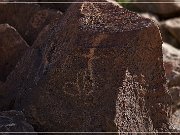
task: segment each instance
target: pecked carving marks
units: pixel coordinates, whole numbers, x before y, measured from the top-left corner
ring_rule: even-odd
[[[144,97],[146,93],[146,88],[142,85],[146,84],[145,79],[144,81],[144,76],[142,75],[139,77],[136,75],[131,75],[127,68],[125,75],[125,79],[123,81],[123,86],[121,87],[119,87],[119,92],[116,103],[116,115],[115,120],[114,120],[117,126],[119,131],[126,131],[127,129],[131,129],[132,131],[136,131],[137,128],[138,130],[142,132],[147,130],[149,131],[153,131],[152,121],[146,112],[147,112],[147,109],[145,105],[145,101]],[[148,125],[148,129],[144,126],[147,125]],[[138,123],[139,124],[134,124],[134,123]],[[138,77],[140,80],[139,82]],[[121,109],[124,108],[123,110]]]
[[[81,96],[86,95],[88,96],[92,94],[95,88],[95,80],[94,73],[93,69],[95,68],[93,62],[94,64],[94,60],[96,60],[100,58],[100,57],[96,55],[97,48],[95,47],[99,46],[100,43],[108,37],[108,36],[104,34],[101,34],[97,36],[97,37],[93,39],[92,44],[92,46],[95,48],[89,48],[87,54],[82,54],[81,58],[82,57],[86,59],[87,59],[87,68],[83,69],[82,70],[77,72],[76,76],[76,80],[75,80],[71,82],[66,82],[63,87],[63,89],[64,93],[69,95],[72,96]],[[65,69],[66,65],[67,63],[67,65],[71,63],[72,64],[70,59],[72,59],[69,55],[65,60],[64,64],[63,65],[63,70]],[[76,59],[75,57],[74,59]]]
[[[135,30],[139,30],[152,25],[152,23],[149,19],[145,19],[133,12],[129,12],[129,11],[125,9],[120,7],[120,6],[113,3],[109,3],[105,5],[101,4],[84,2],[81,7],[80,11],[83,16],[79,19],[80,23],[80,28],[83,30],[88,31],[90,30],[96,32],[109,32],[107,33],[121,32]],[[110,10],[105,11],[100,7],[107,6],[108,8]],[[112,7],[113,8],[110,8],[108,7]]]
[[[86,70],[81,70],[83,71],[79,71],[76,75],[76,80],[75,80],[71,82],[66,82],[63,87],[63,90],[65,94],[75,97],[73,96],[80,96],[78,97],[84,96],[88,96],[93,93],[94,85],[95,85],[94,82],[93,82],[89,79],[90,77],[90,73]]]
[[[74,80],[66,82],[65,83],[63,87],[63,90],[65,94],[69,95],[75,97],[73,96],[77,96],[81,97],[84,96],[88,96],[92,94],[95,88],[95,80],[93,72],[93,61],[99,57],[95,56],[95,48],[90,48],[89,50],[89,54],[82,54],[83,58],[87,58],[87,68],[83,69],[82,69],[79,71],[77,71],[76,75]],[[67,64],[68,66],[69,62],[71,63],[72,65],[71,61],[68,62],[67,61],[64,63],[64,67],[66,66],[65,64]],[[68,59],[70,59],[69,56]]]

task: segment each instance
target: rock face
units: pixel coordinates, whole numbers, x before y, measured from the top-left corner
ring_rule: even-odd
[[[135,3],[135,7],[136,6],[143,11],[154,13],[164,17],[175,16],[180,14],[180,3],[174,3],[176,2],[180,2],[177,0],[162,0],[164,1],[160,0],[134,0],[132,1],[139,2],[150,2],[148,3]],[[151,3],[153,2],[163,2],[161,3]],[[164,2],[173,2],[171,3],[162,3]]]
[[[13,73],[9,76],[4,89],[8,92],[0,102],[0,107],[4,109],[8,106],[15,109],[22,110],[27,118],[28,122],[35,126],[37,131],[105,131],[129,131],[127,132],[135,131],[169,131],[169,115],[170,111],[169,106],[171,100],[165,85],[166,81],[164,74],[162,56],[161,40],[158,28],[151,20],[143,18],[136,14],[120,7],[116,3],[89,3],[82,0],[82,3],[72,4],[61,21],[57,21],[48,26],[40,35],[30,50],[26,54]],[[102,0],[102,2],[108,1]]]
[[[7,111],[3,112],[0,112],[0,132],[34,132],[34,130],[32,126],[26,122],[25,117],[24,119],[24,114],[22,112],[14,111]],[[31,133],[27,133],[25,134],[32,135],[36,135],[36,133],[32,134]],[[10,133],[5,133],[8,135],[10,135]]]
[[[0,27],[0,81],[5,81],[10,72],[14,69],[17,63],[23,55],[26,50],[27,50],[28,46],[26,43],[15,29],[7,24],[1,24]]]
[[[172,96],[173,102],[173,110],[175,110],[179,108],[180,102],[180,51],[176,49],[170,45],[166,43],[164,43],[163,46],[163,56],[165,69],[168,82],[168,86],[170,90]]]
[[[179,42],[179,48],[180,46],[180,18],[173,18],[175,19],[170,19],[162,23],[162,27],[163,27],[172,34],[175,39]]]
[[[58,12],[53,10],[41,8],[40,7],[39,5],[31,4],[0,4],[0,23],[7,23],[16,28],[17,30],[27,42],[30,45],[32,45],[37,36],[42,29],[52,21],[61,18],[61,12]]]

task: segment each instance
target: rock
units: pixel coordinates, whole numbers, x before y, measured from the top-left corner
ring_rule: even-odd
[[[174,130],[179,130],[178,132],[179,134],[180,129],[180,110],[177,110],[173,113],[172,118],[172,126]]]
[[[172,124],[171,128],[172,127],[175,130],[180,130],[179,122],[180,122],[180,88],[180,50],[177,49],[166,43],[164,43],[163,46],[163,57],[164,65],[166,73],[168,86],[170,92],[172,97],[172,111],[173,111],[171,120]]]
[[[147,2],[147,3],[135,3],[135,4],[133,4],[134,6],[138,7],[140,10],[144,12],[150,12],[150,13],[154,13],[154,14],[160,15],[161,17],[172,17],[172,16],[177,16],[180,15],[180,3],[177,2],[180,2],[178,0],[163,0],[163,2],[162,2],[162,0],[148,0],[148,1],[147,0],[133,0],[134,2]],[[163,3],[163,2],[172,2],[172,3]],[[157,3],[153,3],[153,2],[157,2]],[[158,3],[158,2],[162,2],[162,3]],[[175,3],[176,1],[177,3]]]
[[[29,124],[26,121],[23,113],[21,112],[16,111],[13,110],[9,111],[0,112],[0,132],[27,132],[23,134],[32,135],[36,135],[36,133],[34,131],[33,127]],[[9,135],[12,133],[7,133],[5,134]],[[28,132],[34,132],[34,133],[26,133]]]
[[[172,96],[173,102],[173,111],[177,110],[179,108],[180,104],[180,51],[176,49],[170,45],[166,43],[164,43],[163,46],[163,57],[164,65],[166,73],[168,84],[169,89]]]
[[[151,20],[143,18],[135,13],[122,8],[116,3],[93,3],[89,0],[82,0],[81,3],[72,4],[62,19],[57,21],[46,27],[35,42],[32,47],[26,54],[13,72],[8,78],[4,91],[8,92],[0,102],[0,108],[6,109],[7,107],[23,111],[29,123],[35,126],[37,131],[70,131],[75,132],[86,131],[93,132],[97,131],[108,132],[126,131],[128,132],[169,131],[169,118],[171,99],[165,86],[166,82],[164,74],[162,55],[162,43],[158,28]],[[103,2],[110,2],[105,0],[100,0]]]
[[[41,30],[52,21],[61,18],[62,13],[58,11],[42,8],[39,5],[35,4],[15,4],[9,3],[11,4],[0,4],[0,23],[7,23],[16,28],[17,30],[27,42],[31,46],[38,35]]]
[[[180,50],[177,49],[166,43],[164,43],[163,46],[163,55],[164,63],[166,74],[168,81],[169,86],[178,86],[180,85],[180,81],[178,82],[177,83],[178,79],[176,79],[180,74]]]
[[[162,23],[162,27],[165,29],[170,33],[171,33],[171,36],[172,34],[174,38],[178,41],[179,45],[178,47],[180,47],[180,37],[179,39],[180,35],[180,18],[172,18],[174,19],[170,19],[166,21],[165,21]]]
[[[170,33],[164,25],[164,22],[160,22],[159,25],[161,33],[161,34],[163,41],[177,48],[179,48],[180,46],[179,42],[175,39],[173,35]]]
[[[28,46],[27,44],[22,38],[16,30],[16,29],[7,24],[0,24],[0,81],[6,81],[7,76],[8,76],[15,67],[17,63],[23,55],[26,50],[27,50]]]

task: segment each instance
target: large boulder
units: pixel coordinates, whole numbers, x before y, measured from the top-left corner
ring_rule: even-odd
[[[13,134],[18,135],[18,133],[16,134],[15,132],[21,132],[22,135],[24,131],[24,135],[26,134],[27,135],[36,135],[36,133],[34,131],[33,127],[29,124],[27,123],[23,113],[18,111],[10,110],[12,111],[8,111],[0,112],[0,132],[5,132],[1,134],[11,135],[10,134],[12,133],[7,133],[10,132],[14,132]],[[27,133],[29,132],[34,132],[32,133]]]
[[[93,3],[89,0],[81,0],[81,3],[74,3],[68,10],[61,21],[57,20],[42,31],[32,47],[26,54],[13,72],[8,78],[6,84],[3,88],[7,93],[0,98],[0,108],[6,109],[6,108],[22,110],[27,118],[28,122],[35,126],[37,131],[70,131],[74,132],[87,131],[91,132],[96,131],[100,131],[104,132],[111,131],[115,132],[120,131],[136,132],[141,131],[169,131],[169,118],[171,99],[165,84],[166,84],[165,73],[163,68],[162,51],[161,47],[162,43],[159,31],[157,27],[151,20],[143,18],[135,13],[122,8],[116,3],[111,3],[110,0],[100,0],[106,3]]]
[[[55,19],[60,19],[62,14],[60,11],[58,11],[42,8],[39,5],[35,4],[17,4],[8,3],[4,4],[0,4],[0,23],[7,23],[16,28],[17,30],[27,42],[31,46],[41,30],[52,21],[57,20]]]
[[[145,12],[149,12],[159,15],[163,17],[167,17],[176,16],[180,15],[180,5],[179,0],[162,0],[164,1],[160,0],[133,0],[133,1],[138,3],[132,4],[137,7],[142,11]],[[145,2],[146,3],[141,3],[141,2]],[[169,2],[170,3],[165,3],[165,2]]]
[[[7,76],[8,76],[15,67],[17,63],[21,58],[24,54],[27,49],[28,49],[28,45],[27,44],[22,38],[16,30],[16,29],[7,24],[0,24],[0,81],[6,81]]]

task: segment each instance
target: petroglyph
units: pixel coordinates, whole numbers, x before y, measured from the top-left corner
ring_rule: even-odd
[[[93,93],[94,87],[95,86],[94,82],[91,81],[90,76],[91,78],[91,73],[88,72],[88,70],[81,70],[83,71],[79,71],[76,75],[76,81],[75,79],[73,83],[73,81],[71,82],[66,82],[64,86],[63,85],[63,89],[64,93],[74,97],[74,96],[85,97],[83,96],[88,96]]]

